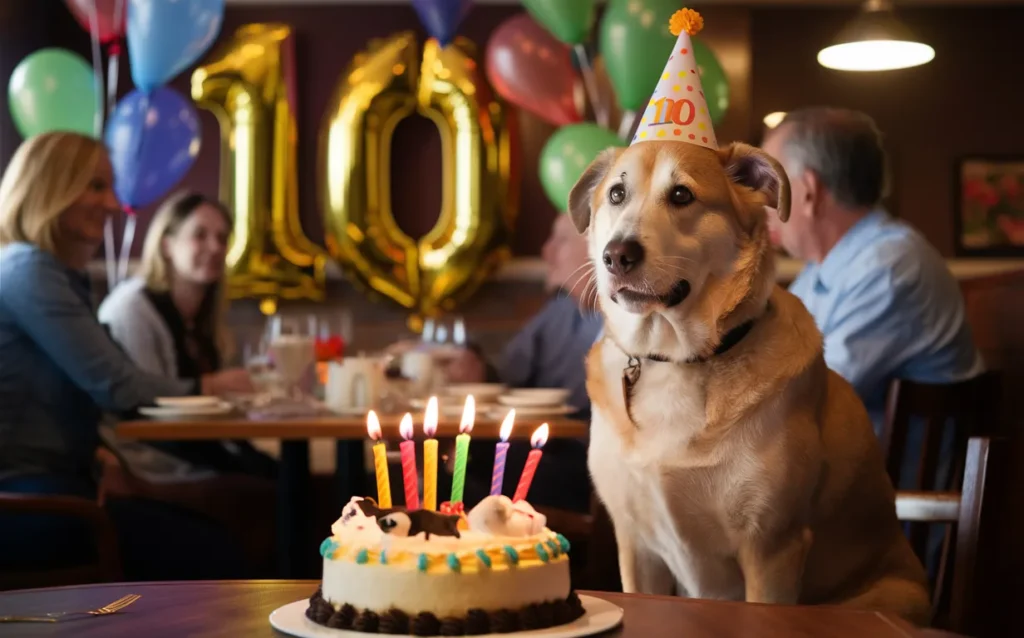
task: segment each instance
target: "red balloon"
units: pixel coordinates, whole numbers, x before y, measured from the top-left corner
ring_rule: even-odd
[[[569,47],[555,38],[525,12],[507,20],[493,33],[487,45],[486,64],[488,79],[498,93],[511,102],[535,114],[551,124],[562,126],[582,121],[582,116],[575,96],[581,78],[573,65]]]
[[[125,35],[128,0],[65,0],[66,4],[82,27],[88,32],[92,33],[91,14],[95,5],[98,30],[96,34],[101,42],[106,43],[121,38]],[[120,7],[120,17],[116,14]]]

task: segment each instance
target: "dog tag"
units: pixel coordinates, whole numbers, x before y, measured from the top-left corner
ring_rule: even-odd
[[[631,356],[627,366],[623,371],[622,382],[622,387],[624,404],[627,416],[633,422],[634,427],[638,427],[632,417],[630,408],[632,389],[638,380],[641,372],[641,363],[639,359]]]

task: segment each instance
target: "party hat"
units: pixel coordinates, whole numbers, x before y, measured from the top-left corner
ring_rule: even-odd
[[[670,30],[678,38],[633,138],[631,144],[649,141],[679,141],[717,149],[717,142],[699,76],[691,37],[697,34],[703,27],[703,18],[693,9],[681,9],[670,18]]]

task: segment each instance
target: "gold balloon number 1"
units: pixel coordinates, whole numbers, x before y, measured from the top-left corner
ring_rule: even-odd
[[[264,310],[273,309],[277,299],[323,299],[326,253],[306,238],[300,223],[298,194],[296,109],[293,43],[291,28],[281,24],[251,24],[242,27],[192,75],[192,97],[199,106],[215,114],[221,129],[220,198],[234,211],[235,221],[227,256],[229,297],[234,298],[253,297],[265,300]]]
[[[509,110],[491,94],[471,42],[461,37],[442,49],[435,40],[427,41],[421,57],[414,33],[406,31],[372,43],[353,60],[340,79],[321,128],[319,181],[329,252],[362,287],[389,298],[414,311],[415,316],[431,316],[450,310],[473,293],[482,281],[510,255],[509,241],[517,210],[518,177],[517,140]],[[390,196],[392,181],[416,184],[415,176],[390,175],[391,136],[400,121],[416,112],[430,118],[439,129],[442,151],[442,201],[438,222],[423,238],[415,239],[401,231],[392,214]]]

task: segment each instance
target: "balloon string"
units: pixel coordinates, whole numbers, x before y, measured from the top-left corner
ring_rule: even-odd
[[[125,280],[128,275],[128,266],[135,232],[136,220],[136,211],[130,206],[125,206],[126,220],[119,259],[118,270],[118,282]]]
[[[122,41],[118,35],[108,45],[107,94],[107,105],[108,115],[113,112],[116,104],[119,75],[119,61],[122,50]],[[123,15],[123,0],[116,0],[113,21],[113,34],[121,33],[121,22]]]
[[[593,107],[598,124],[603,127],[607,127],[608,123],[608,114],[604,104],[601,102],[595,73],[594,72],[585,46],[581,43],[576,43],[574,47],[580,66],[588,97]]]
[[[104,106],[102,66],[99,36],[99,19],[95,0],[89,4],[89,15],[92,59],[96,89],[96,98],[94,124],[94,134],[98,139],[102,139],[104,120]],[[115,241],[112,217],[108,217],[105,223],[104,232],[104,251],[108,290],[112,290],[116,283],[116,262]]]

